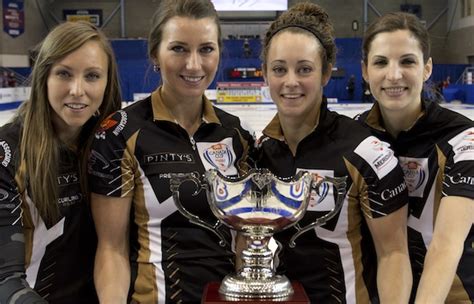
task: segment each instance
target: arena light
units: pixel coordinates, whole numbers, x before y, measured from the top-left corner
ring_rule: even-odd
[[[213,3],[217,11],[284,11],[288,9],[288,0],[211,0]]]

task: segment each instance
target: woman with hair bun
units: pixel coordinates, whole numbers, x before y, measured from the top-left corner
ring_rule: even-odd
[[[301,170],[309,171],[315,180],[325,176],[338,177],[347,176],[346,194],[342,208],[335,217],[322,226],[305,233],[297,239],[295,248],[289,248],[288,243],[295,230],[289,229],[275,235],[279,248],[279,269],[292,280],[301,281],[312,303],[407,303],[411,286],[411,275],[406,241],[407,191],[403,178],[403,173],[393,152],[388,145],[370,134],[368,130],[349,118],[328,110],[323,88],[329,81],[336,54],[332,25],[325,11],[319,5],[308,3],[298,3],[272,23],[265,36],[262,55],[264,76],[278,111],[272,121],[267,125],[259,142],[258,165],[270,169],[276,176],[289,177]],[[325,214],[334,206],[335,194],[331,185],[323,185],[318,193],[313,193],[306,213],[299,225],[304,226]]]

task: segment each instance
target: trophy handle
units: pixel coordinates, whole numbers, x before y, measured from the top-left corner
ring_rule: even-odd
[[[200,193],[202,189],[206,189],[207,185],[204,183],[192,173],[181,173],[179,174],[171,174],[170,183],[170,189],[172,193],[175,204],[179,212],[185,217],[189,220],[189,222],[199,226],[212,232],[220,239],[219,245],[223,247],[227,245],[227,242],[225,238],[219,230],[220,226],[223,224],[218,220],[213,224],[207,222],[203,220],[197,216],[188,211],[181,203],[179,189],[182,183],[187,181],[191,181],[195,184],[196,188],[192,196],[196,196]]]
[[[343,204],[346,191],[346,184],[347,176],[341,177],[329,177],[325,176],[324,178],[316,183],[314,182],[311,183],[311,190],[316,190],[322,183],[327,181],[333,184],[336,189],[337,194],[335,203],[334,208],[323,216],[317,219],[313,222],[304,227],[300,227],[298,223],[294,226],[297,230],[290,240],[289,245],[292,249],[296,246],[295,242],[298,237],[302,234],[315,227],[320,226],[324,224],[336,215],[340,210]]]

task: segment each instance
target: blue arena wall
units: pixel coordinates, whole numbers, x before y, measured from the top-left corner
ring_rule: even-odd
[[[116,57],[119,69],[122,91],[124,100],[133,100],[133,93],[147,93],[155,89],[160,81],[160,75],[154,72],[147,55],[147,43],[145,39],[119,39],[111,41]],[[361,57],[361,38],[338,38],[336,44],[338,49],[336,63],[337,70],[324,90],[326,96],[336,98],[341,102],[350,102],[345,88],[350,76],[354,75],[356,84],[353,102],[360,102],[362,95],[362,78],[360,61]],[[261,42],[257,39],[250,39],[249,43],[252,51],[249,57],[244,57],[243,46],[243,40],[236,39],[234,40],[225,40],[221,61],[218,73],[210,88],[215,88],[217,82],[228,82],[237,80],[229,78],[229,70],[236,67],[261,68],[261,63],[259,57],[261,50]],[[453,84],[459,78],[467,65],[443,64],[435,64],[431,80],[433,88],[449,75]],[[474,103],[471,99],[470,86],[464,91],[466,86],[458,85],[455,89],[463,91],[455,96],[464,96],[464,102]],[[27,77],[31,69],[18,68],[14,70]],[[245,78],[237,81],[264,81],[262,78]]]

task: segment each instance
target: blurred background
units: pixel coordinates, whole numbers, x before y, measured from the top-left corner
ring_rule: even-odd
[[[334,24],[338,54],[332,77],[324,92],[334,106],[345,109],[347,104],[360,104],[351,106],[363,109],[368,107],[371,101],[370,96],[364,96],[365,87],[362,80],[360,64],[361,56],[361,39],[368,24],[378,16],[393,11],[407,11],[415,14],[423,21],[431,36],[434,67],[433,73],[427,84],[426,94],[443,102],[463,105],[462,109],[470,110],[474,104],[474,86],[472,82],[474,67],[474,0],[413,0],[409,1],[393,0],[312,0],[327,10]],[[2,30],[0,37],[0,110],[14,110],[28,95],[28,79],[35,47],[55,25],[66,20],[87,20],[101,27],[112,42],[118,62],[124,102],[131,102],[150,93],[159,84],[159,75],[153,72],[146,54],[146,39],[152,15],[160,0],[100,0],[90,1],[68,0],[1,0]],[[208,97],[218,104],[236,111],[249,111],[257,108],[272,109],[272,103],[263,84],[260,59],[261,39],[270,22],[290,6],[303,1],[292,0],[213,0],[219,12],[225,41],[219,72],[208,93]],[[353,91],[348,90],[349,85],[353,87]]]

